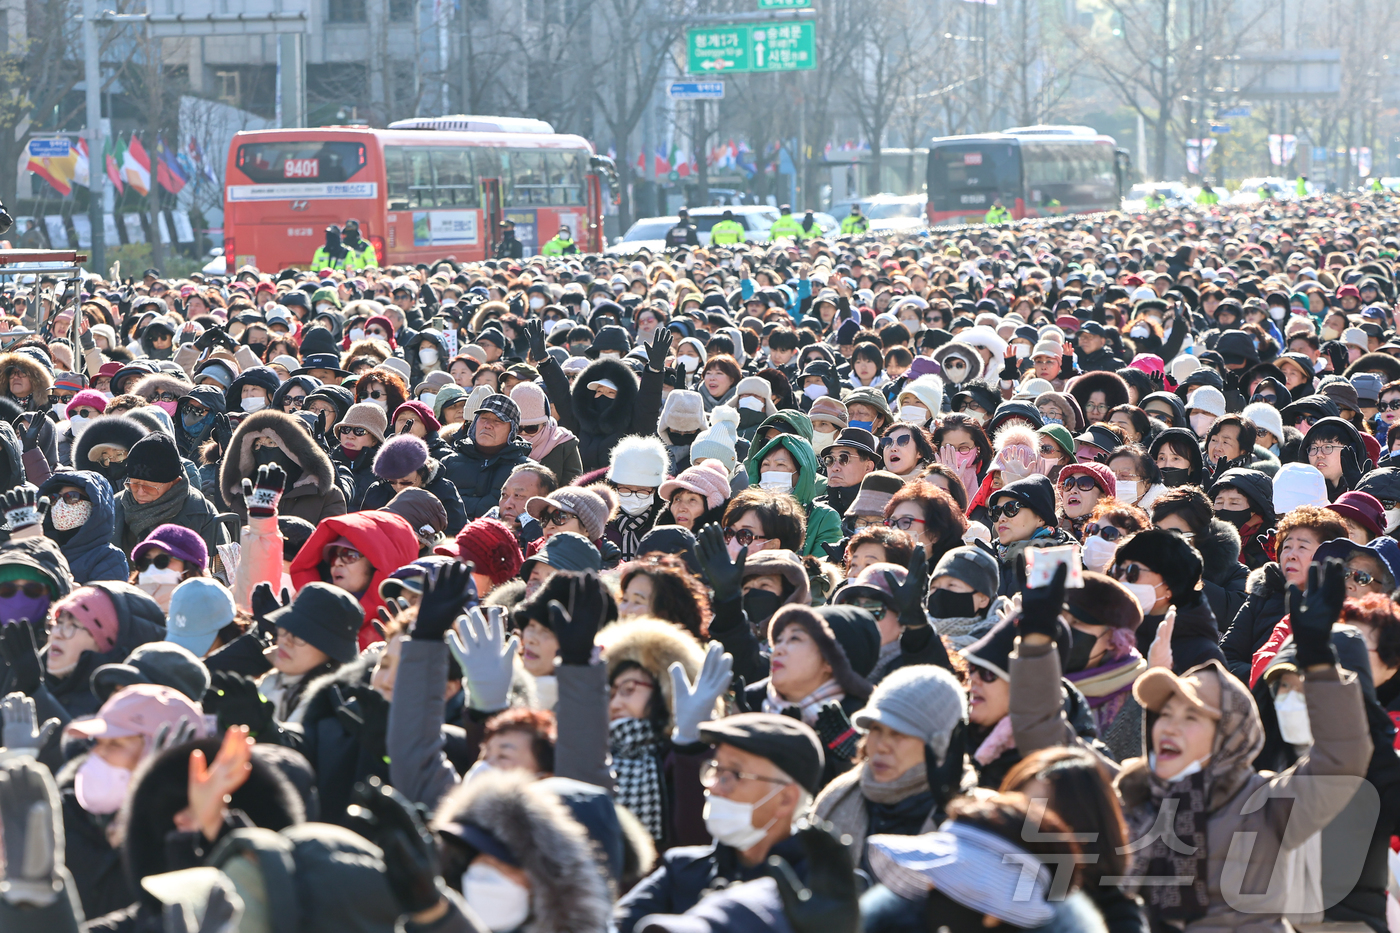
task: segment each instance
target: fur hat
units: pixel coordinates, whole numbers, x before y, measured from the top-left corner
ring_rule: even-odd
[[[698,392],[676,388],[666,397],[658,423],[658,429],[683,433],[696,432],[706,429],[707,425],[702,398]]]
[[[1264,402],[1255,402],[1244,407],[1242,414],[1260,428],[1272,434],[1279,444],[1284,443],[1284,431],[1282,418],[1280,410]]]
[[[375,439],[377,443],[383,443],[385,433],[387,429],[387,417],[383,409],[379,405],[369,402],[361,402],[351,406],[336,427],[360,427],[366,429]]]
[[[866,678],[878,657],[880,637],[873,618],[865,611],[842,606],[829,606],[817,611],[805,606],[789,604],[781,607],[769,620],[768,639],[771,645],[789,624],[801,625],[813,639],[827,664],[831,667],[833,677],[847,695],[862,698],[869,696],[873,688]]]
[[[662,499],[668,501],[679,491],[687,490],[703,497],[706,501],[707,510],[717,508],[729,499],[731,494],[728,476],[715,460],[708,460],[683,471],[676,477],[661,484],[659,491]]]
[[[656,435],[647,436],[633,435],[621,439],[611,451],[607,479],[616,485],[658,487],[665,481],[670,458],[664,445]]]
[[[1115,563],[1137,562],[1159,574],[1176,599],[1182,598],[1193,592],[1200,582],[1203,568],[1201,557],[1184,536],[1175,530],[1159,528],[1150,528],[1135,534],[1119,546],[1114,558]]]
[[[694,682],[704,661],[705,650],[692,634],[673,623],[645,617],[615,622],[605,627],[599,632],[596,639],[608,668],[610,681],[620,664],[629,661],[637,663],[652,677],[665,702],[666,719],[661,725],[668,732],[674,717],[674,701],[673,682],[668,670],[672,664],[679,664],[689,682]],[[724,715],[722,707],[717,707],[716,716]]]
[[[1069,613],[1082,623],[1093,625],[1105,625],[1117,630],[1125,630],[1133,636],[1133,641],[1127,647],[1135,646],[1135,633],[1143,618],[1142,610],[1133,594],[1120,582],[1102,573],[1085,570],[1083,576],[1084,588],[1066,589],[1065,594],[1065,604]]]
[[[396,435],[384,443],[374,458],[373,469],[376,476],[382,480],[394,480],[409,476],[425,466],[428,460],[429,452],[427,446],[423,440],[412,435]]]
[[[765,416],[773,415],[777,409],[773,401],[773,386],[766,380],[757,376],[749,376],[742,379],[737,383],[732,401],[732,407],[740,409],[739,399],[745,395],[756,396],[762,400],[762,411]]]

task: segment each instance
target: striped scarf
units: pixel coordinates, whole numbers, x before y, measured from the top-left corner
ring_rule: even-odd
[[[810,726],[815,726],[816,721],[822,707],[831,702],[840,703],[844,698],[844,691],[834,678],[824,683],[807,696],[798,701],[790,702],[778,694],[770,679],[767,685],[765,697],[763,701],[763,711],[771,714],[793,715],[787,711],[796,709],[801,720]]]

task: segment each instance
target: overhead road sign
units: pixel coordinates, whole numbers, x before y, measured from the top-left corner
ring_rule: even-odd
[[[816,69],[815,24],[811,22],[783,22],[772,24],[738,24],[692,28],[687,35],[687,72],[693,74],[713,74],[792,71]]]

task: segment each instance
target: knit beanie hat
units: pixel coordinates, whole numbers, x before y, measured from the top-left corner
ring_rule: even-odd
[[[421,439],[409,434],[394,436],[384,443],[374,458],[373,469],[376,476],[382,480],[396,480],[409,476],[425,466],[429,455],[426,443]]]
[[[1187,411],[1196,410],[1204,411],[1217,417],[1223,417],[1226,412],[1226,401],[1222,392],[1212,386],[1202,386],[1191,393],[1186,402]]]
[[[86,389],[77,393],[64,409],[66,416],[71,418],[75,412],[85,407],[94,408],[99,414],[104,412],[108,401],[102,394],[91,389]]]
[[[633,435],[621,439],[611,451],[607,479],[617,485],[647,487],[659,487],[665,480],[670,457],[660,438],[654,435],[647,436]]]
[[[584,529],[586,537],[592,542],[602,538],[605,525],[617,508],[618,501],[615,493],[609,487],[596,485],[584,488],[576,487],[564,487],[551,493],[546,497],[532,497],[526,505],[527,512],[537,520],[546,509],[557,509],[575,515]]]
[[[352,594],[329,583],[314,582],[303,587],[296,595],[291,604],[268,613],[266,617],[268,622],[302,639],[323,652],[334,661],[345,663],[355,658],[358,653],[357,635],[364,620],[364,609]]]
[[[864,668],[867,675],[878,657],[880,634],[870,614],[850,607],[823,607],[833,612],[820,614],[808,606],[789,604],[779,608],[769,620],[768,639],[771,646],[789,624],[800,625],[815,642],[824,660],[831,668],[833,677],[847,695],[862,697],[868,696],[872,688],[865,676],[857,672],[854,661],[848,654],[845,644],[834,631],[833,624],[840,627],[852,649],[864,663],[867,648],[873,637],[870,664]]]
[[[837,426],[838,432],[848,426],[849,418],[845,404],[839,400],[828,396],[822,396],[813,401],[812,405],[808,412],[808,417],[813,420],[822,419],[831,422]]]
[[[943,668],[930,665],[917,665],[898,669],[884,678],[871,694],[864,708],[853,714],[852,724],[865,732],[878,723],[902,734],[919,738],[941,764],[947,751],[953,729],[968,717],[966,694],[955,677]]]
[[[119,620],[116,608],[107,592],[96,587],[84,586],[75,590],[54,606],[55,618],[59,613],[68,612],[92,637],[100,654],[109,651],[115,646],[119,627]]]
[[[157,526],[149,533],[146,538],[136,545],[129,556],[133,564],[147,548],[154,546],[161,549],[190,566],[197,567],[201,572],[206,568],[208,560],[208,548],[202,537],[192,529],[176,524],[168,523]]]
[[[1048,478],[1042,475],[1034,475],[1011,483],[991,494],[987,505],[995,505],[998,499],[1009,497],[1013,498],[1029,508],[1050,527],[1057,527],[1056,502],[1054,487]]]
[[[731,492],[728,476],[715,460],[706,460],[698,465],[688,468],[678,476],[661,484],[659,492],[662,499],[669,502],[676,492],[686,490],[705,498],[707,509],[717,508],[730,498]]]
[[[461,559],[471,562],[474,572],[488,577],[496,586],[505,583],[519,573],[522,561],[522,556],[519,545],[508,527],[497,519],[479,518],[467,524],[457,536],[456,542]]]
[[[229,590],[210,577],[193,577],[178,584],[171,597],[168,618],[166,640],[186,649],[197,657],[203,657],[213,644],[219,630],[233,621],[235,612],[234,600]]]
[[[974,545],[965,545],[950,550],[943,555],[929,576],[930,580],[945,576],[951,577],[965,583],[975,591],[989,597],[996,597],[1000,584],[1000,571],[997,559],[981,547]]]
[[[1245,406],[1242,414],[1260,428],[1270,433],[1281,445],[1284,440],[1284,430],[1281,412],[1273,406],[1263,402],[1256,402]]]
[[[675,389],[666,397],[658,423],[658,429],[682,433],[697,432],[705,429],[707,425],[702,398],[699,393],[691,390]]]
[[[860,515],[883,515],[886,507],[892,498],[904,485],[904,480],[892,472],[876,469],[863,478],[856,496],[844,513],[846,517],[854,517]]]
[[[396,423],[400,415],[406,412],[414,414],[425,426],[430,433],[440,430],[441,424],[432,411],[424,402],[414,400],[402,403],[394,412],[388,423]]]
[[[1273,478],[1273,500],[1275,513],[1280,516],[1302,505],[1315,505],[1325,507],[1329,503],[1325,476],[1309,463],[1285,463]]]
[[[725,406],[717,406],[712,412],[713,425],[702,432],[690,446],[691,463],[704,459],[713,459],[719,461],[730,474],[737,467],[737,434],[738,414],[736,410]]]
[[[510,398],[517,405],[521,426],[532,426],[546,423],[549,418],[549,410],[547,396],[540,387],[532,382],[519,382],[510,390]]]
[[[184,474],[179,454],[174,439],[161,431],[145,435],[131,447],[126,460],[128,478],[154,483],[173,483]]]
[[[351,406],[336,427],[358,427],[366,429],[377,443],[383,443],[387,425],[387,417],[383,409],[378,405],[368,402],[361,402]]]

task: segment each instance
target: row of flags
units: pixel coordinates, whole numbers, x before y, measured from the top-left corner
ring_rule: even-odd
[[[219,178],[196,138],[191,136],[183,152],[169,147],[162,136],[156,137],[154,161],[137,134],[133,133],[124,141],[120,135],[104,139],[101,169],[120,196],[128,187],[144,198],[150,192],[154,168],[155,182],[171,194],[177,194],[188,184],[202,178],[217,186]],[[70,195],[74,184],[91,188],[91,161],[87,140],[82,138],[51,137],[32,139],[29,144],[27,169],[41,177],[64,196]]]

